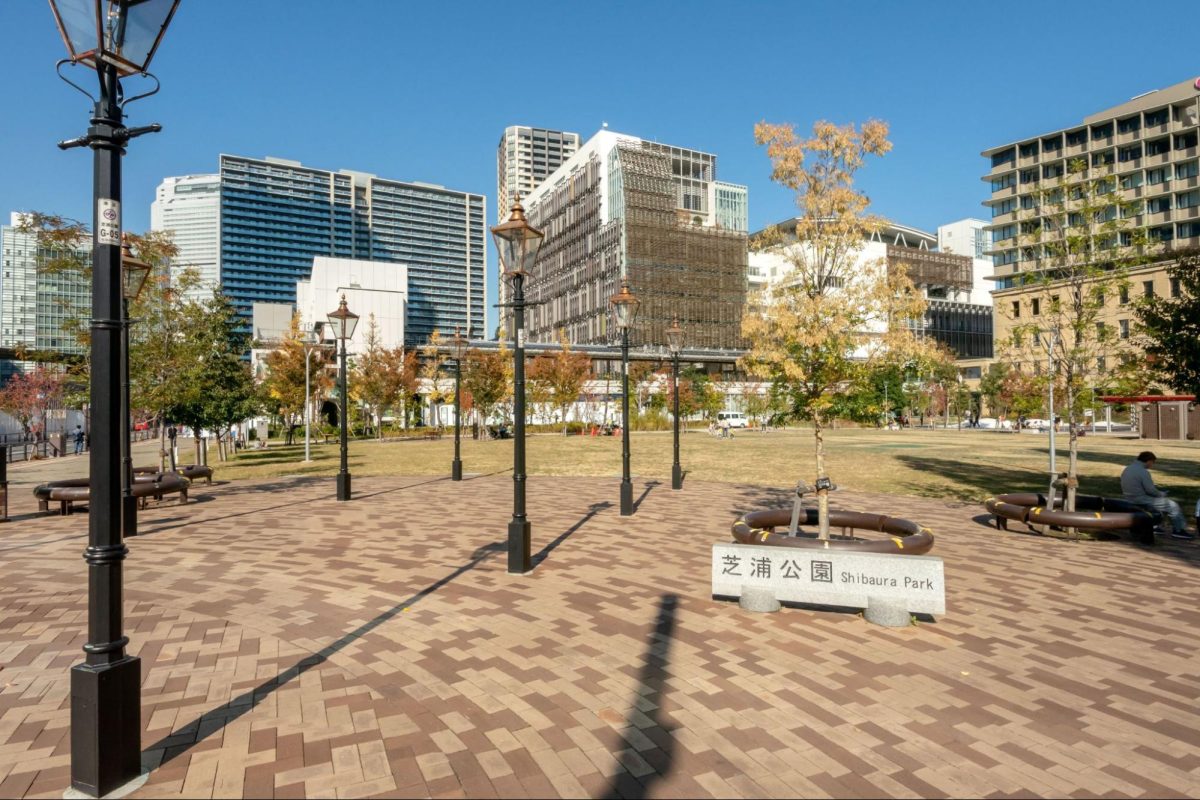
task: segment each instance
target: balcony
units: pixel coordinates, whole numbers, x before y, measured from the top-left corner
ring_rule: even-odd
[[[1165,210],[1163,211],[1145,213],[1142,218],[1147,225],[1159,225],[1173,221],[1172,210]]]
[[[1126,145],[1138,142],[1142,139],[1142,131],[1140,129],[1130,131],[1117,133],[1116,138],[1116,143],[1119,145]]]
[[[1177,208],[1174,212],[1174,221],[1188,221],[1200,219],[1200,206],[1192,206],[1185,208]]]

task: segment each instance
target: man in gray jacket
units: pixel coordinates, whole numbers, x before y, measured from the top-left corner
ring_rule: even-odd
[[[1187,531],[1187,522],[1178,503],[1166,497],[1166,492],[1157,489],[1149,473],[1156,461],[1155,453],[1148,451],[1144,451],[1138,455],[1136,460],[1124,469],[1121,475],[1120,483],[1124,499],[1130,502],[1161,514],[1169,518],[1173,530],[1171,534],[1173,538],[1190,540],[1196,537]]]

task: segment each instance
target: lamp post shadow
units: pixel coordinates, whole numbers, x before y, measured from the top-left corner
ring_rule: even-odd
[[[659,605],[654,628],[648,636],[638,676],[638,686],[633,695],[622,730],[634,728],[655,742],[657,747],[639,754],[655,771],[638,778],[624,770],[613,778],[601,797],[611,800],[647,797],[652,786],[670,773],[675,745],[674,726],[666,721],[663,712],[663,703],[669,669],[669,657],[676,620],[678,596],[671,593],[660,595]],[[646,726],[646,717],[652,724]]]

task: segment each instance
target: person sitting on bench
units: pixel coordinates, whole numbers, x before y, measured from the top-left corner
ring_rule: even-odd
[[[1166,492],[1157,489],[1149,473],[1157,460],[1154,452],[1144,451],[1121,474],[1120,483],[1124,499],[1134,504],[1167,517],[1170,521],[1172,528],[1171,534],[1173,538],[1190,540],[1196,537],[1187,530],[1187,522],[1178,503],[1166,497]]]

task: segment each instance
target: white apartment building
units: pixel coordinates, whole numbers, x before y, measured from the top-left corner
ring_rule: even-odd
[[[341,297],[345,295],[349,309],[361,318],[347,347],[351,353],[364,350],[370,315],[374,314],[381,347],[394,348],[404,344],[405,315],[408,296],[408,271],[405,265],[390,263],[326,257],[314,257],[311,278],[296,283],[297,305],[303,327],[309,329],[317,323],[325,323],[328,313],[338,308]],[[438,331],[445,336],[452,336],[454,331]]]
[[[991,278],[993,266],[991,256],[987,253],[991,246],[991,239],[986,227],[988,223],[980,219],[966,218],[937,227],[937,248],[939,252],[967,256],[973,258],[972,286],[968,303],[992,305],[991,293],[995,286]]]
[[[535,187],[578,151],[581,140],[578,133],[524,126],[511,126],[506,128],[497,148],[497,221],[504,222],[510,213],[512,198],[517,195],[523,198],[530,194]]]
[[[151,206],[151,231],[170,231],[178,252],[171,265],[173,277],[186,268],[193,268],[199,273],[200,283],[191,294],[197,298],[205,296],[220,284],[220,176],[215,174],[168,177],[157,187],[156,197]]]

